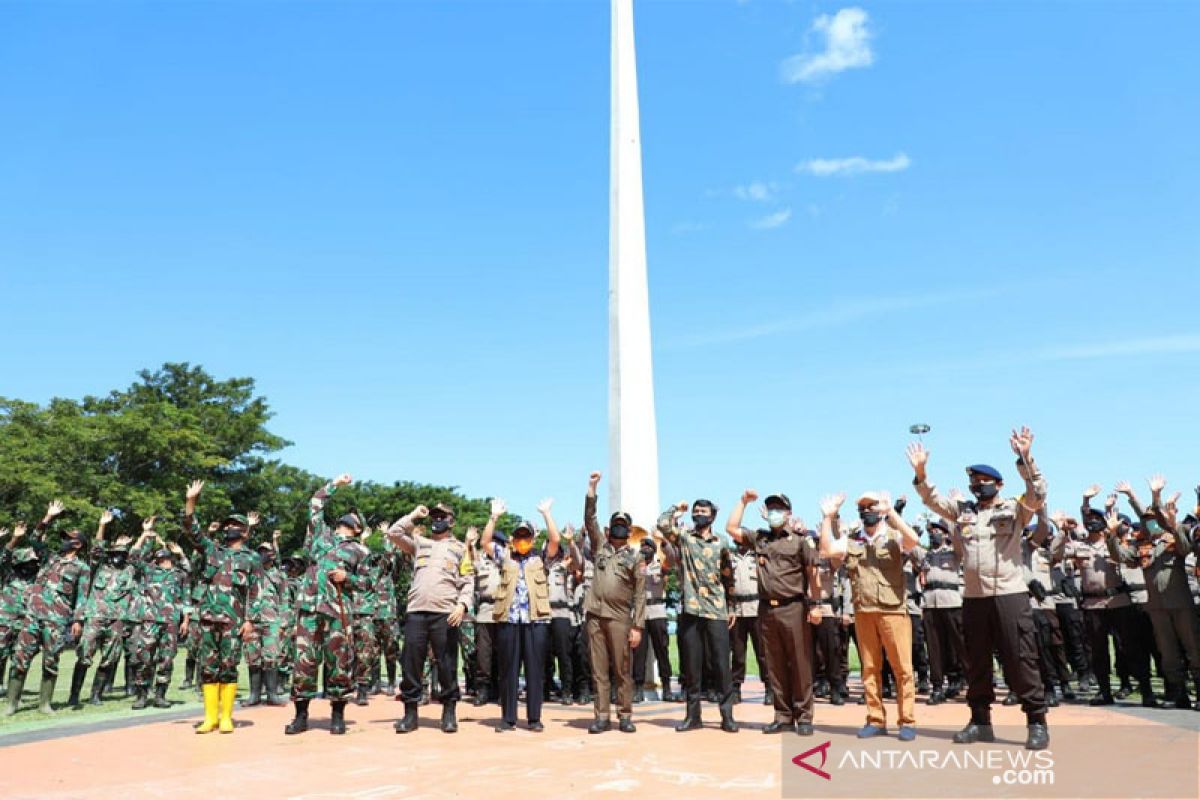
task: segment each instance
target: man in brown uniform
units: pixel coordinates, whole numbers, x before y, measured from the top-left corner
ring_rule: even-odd
[[[636,729],[631,720],[633,687],[630,653],[640,644],[645,615],[645,590],[638,549],[627,544],[632,526],[629,514],[617,511],[611,516],[609,526],[602,531],[596,517],[597,496],[596,489],[601,477],[600,472],[592,472],[589,478],[584,515],[594,566],[594,577],[584,602],[585,622],[595,689],[594,702],[595,720],[588,730],[592,735],[611,730],[610,709],[610,667],[618,677],[619,731],[633,733]]]
[[[883,658],[885,652],[895,673],[900,741],[912,741],[916,736],[914,709],[915,695],[912,660],[912,624],[908,617],[905,566],[909,554],[918,544],[918,535],[897,513],[886,496],[868,492],[858,499],[857,508],[863,531],[861,539],[836,538],[834,529],[844,495],[827,498],[821,504],[823,515],[820,538],[820,556],[830,559],[835,568],[845,561],[851,584],[867,711],[867,724],[857,733],[860,739],[886,733],[886,718],[881,696]]]
[[[401,692],[405,706],[404,716],[394,726],[397,733],[407,733],[416,729],[422,689],[422,675],[427,653],[431,647],[436,664],[440,699],[443,705],[441,728],[446,733],[457,733],[456,704],[460,697],[457,673],[458,667],[459,627],[472,604],[473,580],[459,569],[465,554],[465,544],[453,537],[454,511],[442,503],[431,509],[419,506],[390,527],[386,535],[401,550],[415,558],[405,617]],[[415,532],[417,523],[429,517],[431,537]]]
[[[725,531],[737,542],[752,540],[758,557],[759,624],[767,660],[767,677],[774,700],[774,721],[762,729],[767,734],[793,731],[803,736],[813,736],[812,625],[819,625],[821,620],[817,551],[809,536],[791,531],[791,503],[785,494],[770,495],[764,502],[769,529],[753,531],[741,526],[746,506],[758,498],[756,490],[747,489],[731,512]]]

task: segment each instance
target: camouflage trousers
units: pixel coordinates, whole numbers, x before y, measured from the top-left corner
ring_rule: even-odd
[[[281,655],[279,663],[279,670],[285,674],[291,674],[296,660],[296,619],[289,619],[282,622],[281,637]]]
[[[126,623],[116,620],[89,618],[84,625],[77,652],[79,663],[89,668],[97,663],[97,655],[99,655],[98,665],[102,667],[110,667],[120,660],[126,637]]]
[[[279,620],[254,624],[254,636],[244,642],[244,653],[247,665],[252,668],[275,668],[280,664],[283,658],[283,640],[284,636],[283,623]]]
[[[352,692],[355,662],[353,631],[345,631],[339,617],[303,611],[299,615],[296,628],[296,656],[292,685],[292,699],[311,699],[316,696],[318,688],[318,673],[323,666],[324,672],[324,686],[327,699],[342,700]]]
[[[385,619],[375,618],[374,625],[375,649],[373,653],[373,662],[370,668],[370,672],[373,676],[380,674],[379,670],[381,658],[386,665],[398,662],[400,657],[400,642],[398,621],[394,619]]]
[[[379,653],[375,635],[374,618],[369,614],[355,614],[351,621],[353,629],[353,641],[355,657],[355,663],[353,673],[354,684],[360,686],[367,686],[373,682],[375,673],[373,668],[379,658]]]
[[[198,627],[202,628],[197,660],[201,684],[222,683],[238,683],[238,667],[241,656],[242,642],[238,632],[239,624],[201,620]]]
[[[192,620],[186,638],[186,645],[189,657],[194,660],[198,658],[203,629],[198,617],[193,613]]]
[[[14,620],[0,623],[0,662],[7,660],[13,653],[21,626],[21,620]]]
[[[178,647],[178,632],[176,623],[152,622],[142,622],[135,625],[129,640],[130,652],[134,669],[134,688],[143,691],[148,690],[151,685],[162,686],[169,685],[173,669],[173,663]]]
[[[460,626],[459,644],[462,663],[464,667],[464,684],[467,691],[472,692],[476,690],[477,655],[475,637],[475,625],[473,621],[464,621]]]
[[[40,620],[27,617],[22,623],[16,641],[10,674],[15,675],[26,675],[39,650],[42,654],[42,671],[44,677],[57,677],[59,659],[62,653],[71,643],[70,622],[59,622]]]

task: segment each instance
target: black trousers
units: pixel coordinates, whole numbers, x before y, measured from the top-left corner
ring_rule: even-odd
[[[477,690],[494,689],[498,682],[498,667],[495,655],[495,640],[497,624],[492,622],[484,623],[476,622],[475,627],[475,654],[476,667],[475,682]]]
[[[1039,672],[1036,630],[1028,593],[1020,593],[980,598],[963,598],[963,625],[966,649],[967,699],[975,722],[990,722],[990,706],[995,700],[992,659],[993,651],[997,652],[1009,687],[1020,700],[1027,717],[1038,716],[1044,719],[1046,700]]]
[[[1118,644],[1116,670],[1123,686],[1128,685],[1131,676],[1135,678],[1140,670],[1145,669],[1148,678],[1152,663],[1161,678],[1164,674],[1162,668],[1161,659],[1153,632],[1153,624],[1143,605],[1135,603],[1131,607],[1131,619],[1128,636],[1120,638]]]
[[[909,614],[912,631],[912,665],[914,672],[918,679],[927,679],[929,675],[929,662],[927,654],[922,615],[918,614]]]
[[[594,687],[591,664],[590,647],[584,625],[572,625],[572,667],[574,672],[575,684],[574,691],[577,698],[593,692]]]
[[[669,691],[672,673],[669,655],[669,639],[667,618],[645,619],[642,639],[634,652],[633,677],[635,690],[644,686],[646,681],[647,665],[652,648],[656,660],[661,690],[664,694]]]
[[[760,678],[767,685],[767,663],[761,636],[761,630],[757,616],[739,616],[731,633],[732,665],[731,679],[735,688],[739,689],[745,680],[747,664],[747,652],[748,644],[753,647]]]
[[[1106,692],[1111,691],[1110,681],[1111,664],[1109,656],[1108,637],[1113,636],[1116,640],[1117,647],[1126,646],[1136,638],[1134,609],[1131,605],[1122,607],[1102,609],[1084,609],[1084,619],[1092,657],[1091,662],[1092,670],[1101,691]],[[1146,653],[1142,658],[1133,659],[1130,664],[1130,674],[1141,683],[1149,680],[1149,657]]]
[[[844,685],[842,671],[842,647],[841,634],[842,628],[839,617],[827,615],[822,617],[821,623],[811,628],[814,645],[814,664],[818,667],[814,672],[814,677],[824,678],[833,691]],[[810,624],[805,619],[805,624]]]
[[[677,638],[684,690],[689,714],[693,712],[698,716],[703,695],[701,686],[705,662],[714,677],[716,691],[720,694],[719,704],[723,716],[731,712],[733,692],[731,668],[729,628],[726,619],[708,619],[688,614],[681,614],[678,619],[678,631]]]
[[[1086,637],[1081,610],[1077,606],[1070,604],[1056,604],[1055,612],[1059,619],[1061,629],[1068,662],[1078,679],[1090,671],[1090,657],[1086,644]]]
[[[962,675],[965,649],[961,608],[926,608],[923,615],[923,624],[929,659],[929,671],[932,690],[942,690],[946,676]]]
[[[447,613],[410,611],[406,616],[404,628],[404,644],[401,658],[402,668],[401,695],[405,704],[419,704],[422,690],[423,668],[427,654],[431,649],[437,668],[437,697],[442,702],[456,702],[461,698],[457,675],[458,663],[459,629],[449,625]]]
[[[575,692],[575,676],[572,652],[573,640],[575,633],[570,618],[552,618],[549,623],[547,655],[547,662],[551,668],[546,671],[546,684],[550,683],[550,677],[556,663],[560,689],[565,699],[570,697]]]
[[[526,695],[526,716],[529,723],[540,722],[543,699],[543,672],[549,640],[550,625],[546,623],[498,623],[496,633],[496,653],[499,662],[500,676],[499,694],[503,721],[510,724],[516,724],[521,670],[524,666]]]
[[[1035,609],[1034,614],[1035,624],[1038,636],[1039,654],[1039,668],[1044,687],[1051,691],[1055,686],[1065,686],[1069,679],[1069,674],[1060,622],[1055,611],[1046,609]]]

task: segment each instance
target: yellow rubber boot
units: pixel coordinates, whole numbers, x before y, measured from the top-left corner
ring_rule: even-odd
[[[236,683],[220,684],[219,730],[222,734],[234,732],[234,727],[232,717],[233,706],[236,698],[237,687]]]
[[[199,734],[208,734],[218,727],[218,708],[220,684],[212,683],[207,683],[202,686],[205,716],[202,724],[194,730]]]

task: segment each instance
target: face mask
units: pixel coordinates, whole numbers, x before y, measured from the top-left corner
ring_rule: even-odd
[[[274,567],[274,558],[269,556],[261,557],[262,566],[264,569]]]
[[[992,483],[981,483],[977,484],[971,484],[969,488],[971,492],[978,500],[985,501],[995,498],[999,492],[999,485]]]
[[[656,553],[656,550],[651,548],[642,548],[641,553],[643,560],[647,563],[652,562]]]
[[[876,525],[881,521],[882,517],[880,513],[872,511],[867,511],[863,512],[860,512],[859,516],[864,526],[869,527]]]
[[[16,576],[24,580],[31,580],[37,575],[39,567],[38,562],[24,562],[14,568]]]
[[[239,528],[228,528],[224,530],[224,539],[227,544],[230,544],[243,538],[244,536],[244,531]]]
[[[943,534],[929,534],[929,541],[931,548],[940,548],[944,543],[944,538]]]
[[[1084,525],[1085,529],[1090,533],[1097,533],[1102,531],[1106,528],[1106,524],[1102,521],[1094,519],[1089,519]]]
[[[77,547],[75,540],[65,540],[60,547],[60,553],[63,555],[67,555],[83,548]]]
[[[120,568],[126,564],[127,556],[123,554],[117,555],[109,555],[107,560],[110,565]]]
[[[432,521],[431,526],[432,533],[444,533],[450,529],[450,524],[448,520],[442,519]]]
[[[781,528],[786,524],[788,516],[786,511],[778,509],[768,510],[767,519],[769,526],[773,529],[777,529]]]
[[[1143,523],[1143,529],[1151,536],[1156,536],[1162,533],[1163,529],[1157,520],[1148,520]]]
[[[520,555],[526,555],[533,549],[533,540],[528,538],[518,538],[513,540],[513,548],[516,553]]]
[[[713,521],[711,516],[706,514],[693,514],[692,519],[694,526],[698,529],[704,529],[709,527]]]
[[[617,524],[612,526],[611,525],[609,536],[615,539],[624,540],[628,539],[630,531],[629,527],[623,524]]]

